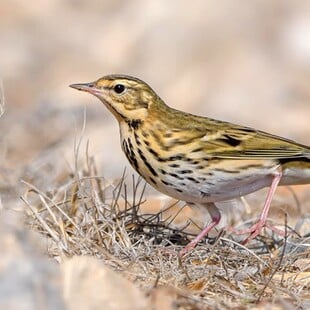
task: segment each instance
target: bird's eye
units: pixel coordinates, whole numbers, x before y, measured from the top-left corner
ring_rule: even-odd
[[[125,86],[122,84],[116,84],[113,89],[114,89],[114,91],[118,94],[122,94],[125,90]]]

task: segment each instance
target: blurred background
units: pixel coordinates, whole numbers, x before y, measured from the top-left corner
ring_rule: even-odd
[[[96,98],[69,88],[70,83],[88,82],[107,74],[122,73],[136,76],[148,82],[169,105],[181,110],[250,126],[293,139],[305,144],[310,145],[310,1],[261,0],[245,1],[237,0],[211,1],[159,0],[155,1],[137,0],[130,1],[42,0],[33,1],[13,0],[1,0],[0,5],[0,72],[5,102],[5,112],[0,121],[0,154],[1,158],[0,181],[2,199],[9,198],[16,202],[20,194],[20,179],[26,179],[41,187],[54,186],[53,180],[66,171],[74,171],[74,140],[82,134],[84,114],[86,114],[86,124],[80,153],[84,156],[86,142],[89,141],[89,153],[94,156],[99,167],[98,174],[110,179],[120,177],[126,165],[128,176],[132,173],[120,147],[117,122]]]

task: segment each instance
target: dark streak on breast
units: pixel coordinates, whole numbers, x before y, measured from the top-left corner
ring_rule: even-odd
[[[205,158],[201,158],[201,161],[206,161],[207,162],[211,159],[207,157],[203,157]],[[213,162],[213,159],[212,160]]]
[[[168,173],[169,175],[180,180],[184,180],[184,178],[175,173]]]
[[[142,124],[142,120],[138,119],[136,119],[130,120],[126,119],[126,123],[128,124],[129,128],[134,130],[138,129],[141,125]]]
[[[174,168],[178,168],[181,166],[178,164],[169,164],[169,167]]]
[[[138,162],[135,155],[133,151],[132,145],[130,139],[127,140],[129,141],[123,140],[123,148],[126,156],[129,161],[134,168],[139,172],[139,167]]]
[[[146,146],[150,146],[150,142],[146,140],[143,140],[143,141]]]
[[[156,185],[158,183],[151,177],[149,178],[152,183]]]
[[[207,166],[199,165],[194,168],[200,170],[205,168]]]
[[[198,184],[201,182],[192,177],[186,177],[186,179],[195,183]]]
[[[203,182],[207,180],[205,177],[198,177],[197,179]]]
[[[156,160],[161,161],[161,159],[159,155],[156,151],[149,147],[147,149],[151,155],[152,154],[155,158]]]
[[[184,161],[192,163],[197,163],[199,162],[194,160],[194,159],[186,157],[184,157],[183,160]]]
[[[215,174],[212,172],[207,172],[202,174],[209,176],[213,176]]]
[[[141,142],[136,132],[134,132],[134,135],[137,146],[141,146]]]
[[[184,159],[184,156],[180,154],[177,155],[173,156],[172,156],[168,158],[167,157],[167,161],[175,161]]]
[[[147,160],[142,151],[140,150],[142,149],[138,149],[138,152],[141,158],[145,165],[149,170],[152,174],[153,176],[157,177],[158,175],[157,173]]]
[[[173,186],[173,184],[164,180],[161,180],[162,183],[168,186]]]
[[[177,173],[182,174],[190,174],[194,172],[191,170],[179,170],[181,171],[177,171]]]

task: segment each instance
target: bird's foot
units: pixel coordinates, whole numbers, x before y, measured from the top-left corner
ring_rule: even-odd
[[[196,241],[196,239],[193,240],[189,243],[182,249],[181,249],[179,253],[179,257],[181,257],[188,252],[194,249],[197,244],[199,241],[200,240]]]
[[[251,240],[255,238],[261,231],[261,230],[265,225],[265,223],[261,223],[261,221],[259,221],[253,225],[249,228],[240,230],[237,229],[232,227],[228,227],[227,230],[228,231],[238,235],[250,234],[250,236],[245,239],[242,243],[242,244],[246,244],[247,243]]]
[[[259,235],[261,231],[264,227],[268,228],[280,236],[283,237],[285,236],[285,232],[282,230],[277,228],[270,224],[262,222],[263,221],[259,221],[253,225],[249,228],[241,230],[238,230],[229,226],[228,231],[229,231],[235,234],[240,235],[246,234],[250,234],[242,243],[243,245],[246,244],[253,239]]]

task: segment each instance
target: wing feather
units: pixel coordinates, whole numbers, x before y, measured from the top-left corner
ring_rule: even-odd
[[[276,159],[310,157],[310,148],[307,146],[294,142],[294,141],[260,131],[249,128],[245,128],[236,126],[235,128],[228,128],[224,130],[217,131],[213,134],[207,134],[201,139],[204,145],[206,152],[211,154],[220,158],[232,158],[236,159],[240,158],[249,159]]]

